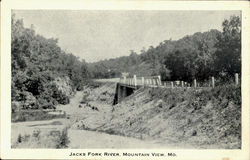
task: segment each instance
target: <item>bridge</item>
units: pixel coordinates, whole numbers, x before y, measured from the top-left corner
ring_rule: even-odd
[[[199,82],[198,84],[195,78],[192,83],[192,84],[182,81],[176,81],[166,82],[162,82],[161,77],[161,76],[138,77],[135,74],[133,77],[127,77],[125,76],[119,79],[116,83],[117,83],[115,95],[114,99],[113,104],[114,105],[121,102],[124,98],[134,93],[134,91],[140,88],[141,87],[152,87],[171,88],[184,88],[182,87],[190,88],[191,86],[195,88],[206,88],[210,87],[214,88],[215,86],[215,81],[214,77],[211,77],[211,81],[210,81],[206,84],[201,85]],[[236,73],[235,76],[235,85],[238,85],[239,83],[238,73]]]
[[[116,91],[113,104],[115,105],[115,104],[119,103],[126,97],[134,93],[134,90],[138,89],[141,87],[163,87],[161,79],[161,76],[140,77],[137,77],[135,74],[133,77],[125,77],[125,76],[119,79],[119,83],[118,81],[116,88]],[[164,83],[164,84],[166,88],[166,83]]]

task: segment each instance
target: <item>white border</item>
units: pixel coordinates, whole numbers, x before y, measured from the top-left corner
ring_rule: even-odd
[[[154,157],[69,157],[70,151],[77,152],[101,152],[105,151],[116,152],[142,152],[146,153],[157,152],[165,153],[172,152],[176,153],[178,157],[164,157],[164,159],[177,159],[182,160],[186,159],[199,160],[220,160],[224,157],[228,157],[231,160],[245,160],[249,159],[249,105],[249,97],[250,89],[249,84],[250,80],[249,49],[250,44],[249,37],[250,37],[249,30],[250,26],[249,11],[249,1],[200,1],[202,2],[194,1],[131,1],[83,1],[77,0],[73,1],[59,0],[45,0],[41,1],[35,0],[3,0],[1,7],[1,76],[1,158],[18,159],[65,159],[125,159],[151,159]],[[243,132],[242,137],[242,149],[238,150],[216,150],[208,149],[204,150],[178,149],[155,149],[151,150],[135,149],[126,149],[122,150],[114,149],[45,149],[10,149],[10,132],[11,125],[10,121],[11,105],[11,86],[11,55],[11,39],[10,35],[11,31],[11,9],[50,9],[95,10],[241,10],[242,12],[242,83],[242,128]]]

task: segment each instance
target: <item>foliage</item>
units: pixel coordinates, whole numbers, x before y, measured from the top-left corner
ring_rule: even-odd
[[[57,39],[52,38],[48,39],[36,34],[32,26],[29,28],[25,28],[22,20],[16,20],[14,15],[12,15],[11,40],[11,68],[12,66],[11,75],[12,73],[11,88],[12,92],[11,94],[12,102],[15,101],[22,103],[23,109],[54,108],[55,103],[65,104],[69,103],[69,96],[61,91],[56,85],[52,83],[57,77],[69,77],[70,81],[69,85],[73,90],[77,89],[81,89],[81,87],[89,77],[89,74],[86,62],[71,54],[65,53],[57,44]]]
[[[161,75],[162,80],[181,80],[189,82],[195,78],[201,81],[206,81],[212,76],[222,79],[227,76],[227,80],[233,77],[233,73],[241,73],[241,56],[240,58],[241,50],[241,24],[240,17],[232,16],[229,20],[225,20],[222,24],[223,32],[213,29],[203,33],[198,32],[192,35],[186,36],[178,40],[165,40],[155,47],[151,46],[147,49],[143,48],[139,55],[132,50],[130,56],[126,56],[113,59],[105,60],[90,64],[91,73],[94,78],[108,78],[120,76],[122,72],[128,72],[132,75],[135,74],[139,76]]]
[[[222,25],[223,26],[223,30],[222,34],[219,38],[219,40],[217,44],[216,45],[217,49],[215,53],[214,59],[215,59],[216,72],[222,76],[220,77],[229,77],[234,75],[234,73],[241,73],[241,21],[239,17],[233,16],[229,20],[225,20]]]
[[[12,148],[53,148],[55,149],[68,148],[68,145],[70,142],[68,135],[67,128],[64,128],[62,131],[58,130],[51,130],[49,133],[43,132],[42,133],[40,129],[34,130],[33,129],[33,134],[25,134],[23,135],[19,134],[17,138],[16,142],[12,142]]]
[[[67,148],[70,141],[68,136],[68,132],[67,128],[64,128],[61,133],[57,142],[56,148]]]

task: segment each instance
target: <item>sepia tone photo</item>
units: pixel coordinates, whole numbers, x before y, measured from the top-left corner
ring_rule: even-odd
[[[241,123],[241,106],[242,102],[241,89],[241,11],[186,11],[114,10],[12,10],[11,15],[11,148],[20,149],[30,148],[77,149],[95,148],[100,149],[150,149],[154,148],[169,149],[241,149],[242,130]]]

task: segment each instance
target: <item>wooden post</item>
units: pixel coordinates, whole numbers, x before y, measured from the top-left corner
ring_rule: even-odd
[[[197,83],[195,78],[194,80],[194,85],[195,89],[197,87]]]
[[[171,82],[171,88],[174,88],[173,82]]]
[[[155,82],[153,78],[152,81],[152,85],[155,85]]]
[[[124,78],[124,82],[123,80],[124,84],[126,84],[126,76],[122,77]]]
[[[212,78],[212,88],[216,87],[215,86],[215,81],[213,76]]]
[[[166,82],[164,82],[164,87],[166,87]]]
[[[135,74],[134,77],[134,86],[137,86],[137,79]]]
[[[159,86],[162,85],[161,82],[161,76],[160,75],[158,76],[159,82]]]
[[[144,82],[144,77],[142,77],[142,85],[144,86],[145,85]]]
[[[184,87],[184,83],[185,82],[181,81],[181,87]]]
[[[238,73],[235,73],[235,84],[238,85],[239,83],[239,77]]]

